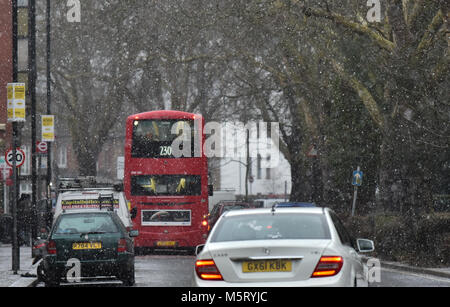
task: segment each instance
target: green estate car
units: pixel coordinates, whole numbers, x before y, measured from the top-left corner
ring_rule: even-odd
[[[74,282],[97,277],[115,277],[122,281],[125,285],[130,286],[135,283],[134,270],[134,243],[132,238],[138,235],[137,231],[128,232],[116,213],[108,211],[93,210],[84,212],[66,213],[59,215],[53,226],[47,241],[47,252],[44,258],[45,286],[57,286],[61,281]]]

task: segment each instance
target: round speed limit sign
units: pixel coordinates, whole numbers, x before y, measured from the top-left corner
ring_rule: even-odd
[[[25,161],[25,154],[23,150],[19,148],[17,148],[16,151],[16,167],[19,167],[23,165]],[[5,159],[7,164],[12,167],[13,165],[13,157],[14,157],[12,148],[11,150],[10,148],[6,153],[5,155]]]

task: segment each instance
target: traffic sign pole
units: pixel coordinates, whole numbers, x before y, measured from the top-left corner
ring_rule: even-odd
[[[13,133],[12,137],[13,145],[13,155],[12,164],[13,172],[12,199],[13,197],[12,208],[13,225],[12,236],[12,270],[15,275],[20,269],[20,251],[18,239],[17,209],[18,207],[18,187],[19,183],[18,180],[16,162],[16,158],[17,138],[18,130],[16,122],[13,122]]]
[[[357,195],[358,187],[356,186],[354,186],[354,194],[352,208],[351,216],[353,217],[355,212],[356,203]]]
[[[37,172],[36,165],[37,167],[36,146],[36,82],[37,78],[36,55],[36,0],[28,0],[28,69],[28,84],[30,97],[31,113],[30,121],[31,119],[31,182],[32,192],[31,199],[32,207],[31,212],[32,216],[31,227],[31,237],[33,242],[37,237]]]

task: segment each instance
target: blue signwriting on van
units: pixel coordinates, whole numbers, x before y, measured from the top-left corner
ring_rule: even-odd
[[[275,208],[292,207],[316,207],[316,205],[315,203],[301,202],[283,202],[275,205]]]

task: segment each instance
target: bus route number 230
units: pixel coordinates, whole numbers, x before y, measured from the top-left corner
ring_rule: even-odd
[[[168,156],[172,155],[172,147],[170,146],[160,146],[160,156]]]

